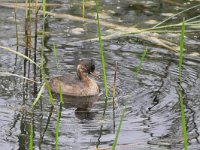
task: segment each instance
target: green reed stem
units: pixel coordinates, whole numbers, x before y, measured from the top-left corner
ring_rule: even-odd
[[[82,16],[84,19],[85,13],[85,0],[82,0]]]
[[[45,83],[48,93],[50,102],[53,107],[54,105],[54,101],[51,90],[49,83],[47,79],[46,74],[45,75]]]
[[[33,122],[31,122],[30,125],[30,136],[29,139],[30,137],[29,142],[29,150],[33,150]]]
[[[43,10],[43,19],[45,19],[46,13],[46,0],[43,0],[43,6],[42,4]]]
[[[113,113],[113,128],[115,131],[115,104],[116,90],[116,86],[117,72],[117,60],[115,63],[115,71],[114,76],[113,87],[113,91],[112,95],[113,93],[112,99]]]
[[[106,70],[105,66],[104,53],[103,44],[101,34],[100,24],[99,17],[99,5],[98,0],[95,0],[96,4],[97,21],[98,27],[98,35],[100,47],[101,60],[103,73],[104,79],[104,84],[105,94],[108,99],[108,90],[107,83]]]
[[[53,43],[54,56],[55,58],[57,70],[58,70],[58,63],[57,52],[55,44]],[[62,89],[59,78],[58,81],[59,88],[60,96],[60,103],[63,103],[63,94]]]
[[[57,51],[55,44],[53,43],[54,56],[56,62],[56,66],[58,70],[58,64]]]
[[[58,116],[56,126],[56,150],[58,150],[58,139],[59,135],[60,121],[62,108],[62,104],[60,104],[60,110],[58,112]]]
[[[146,55],[148,50],[147,51],[147,47],[144,51],[140,60],[140,63],[138,67],[137,66],[136,74],[134,79],[136,80],[137,77],[142,67],[142,64]]]
[[[178,88],[179,99],[181,111],[181,117],[182,125],[182,129],[184,141],[184,149],[186,150],[188,149],[187,132],[186,123],[184,111],[184,103],[183,99],[181,86],[182,80],[182,70],[183,58],[184,42],[184,34],[185,36],[184,32],[185,28],[184,24],[184,20],[183,18],[182,27],[180,42],[180,46],[179,59],[179,90]]]
[[[113,88],[113,98],[115,98],[116,94],[116,85],[117,71],[117,65],[118,65],[116,61],[115,63],[115,71],[114,75]]]
[[[40,73],[41,79],[43,74],[43,79],[45,80],[45,84],[48,91],[49,96],[50,100],[50,102],[52,105],[53,106],[54,106],[54,102],[50,87],[49,82],[47,80],[46,74],[44,66],[44,50],[45,44],[44,46],[45,42],[44,43],[45,35],[45,29],[46,13],[46,0],[43,0],[43,3],[42,7],[43,5],[42,9],[43,7],[42,13],[43,11],[43,23],[42,38],[42,45],[40,58],[41,60],[40,69]]]
[[[45,87],[46,83],[43,83],[42,87],[41,87],[39,92],[37,96],[32,105],[32,108],[33,110],[35,106],[44,92]]]
[[[61,86],[60,81],[59,79],[58,81],[59,86],[60,98],[60,110],[58,112],[58,116],[56,126],[56,150],[58,150],[58,139],[59,135],[60,121],[62,108],[63,102],[63,95]],[[57,52],[55,44],[53,42],[54,57],[55,57],[56,65],[57,70],[58,68],[58,63]]]
[[[115,150],[117,144],[118,138],[120,132],[123,119],[124,119],[126,108],[124,108],[124,109],[121,116],[119,126],[118,124],[118,128],[116,133],[114,142],[112,146],[112,150]]]
[[[112,100],[113,104],[113,117],[114,119],[114,114],[115,104],[116,90],[116,85],[117,71],[117,61],[115,64],[115,71],[114,76],[113,87],[112,98],[113,102]]]

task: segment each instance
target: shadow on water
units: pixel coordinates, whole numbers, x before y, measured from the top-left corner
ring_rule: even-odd
[[[105,56],[108,82],[109,88],[109,93],[112,93],[113,78],[115,74],[115,61],[118,61],[118,67],[116,81],[116,97],[117,105],[113,108],[113,103],[110,97],[106,104],[104,96],[83,98],[77,97],[73,98],[64,96],[64,104],[61,111],[60,108],[59,97],[55,95],[55,107],[51,106],[47,92],[45,91],[33,113],[30,110],[35,95],[33,95],[34,87],[33,83],[25,81],[23,79],[14,77],[1,75],[0,82],[0,145],[2,149],[28,149],[30,127],[30,123],[33,122],[34,139],[34,145],[35,149],[55,149],[56,125],[58,116],[57,111],[61,112],[59,135],[58,143],[59,149],[94,149],[96,145],[100,149],[110,149],[114,139],[121,115],[120,107],[127,105],[126,114],[124,118],[119,136],[117,148],[121,150],[134,149],[148,150],[149,149],[157,149],[161,150],[170,149],[182,149],[182,135],[180,114],[177,88],[178,86],[178,55],[162,47],[141,38],[145,34],[139,35],[132,34],[126,36],[104,41]],[[101,70],[101,63],[99,53],[99,42],[94,40],[83,42],[77,42],[80,41],[96,37],[97,29],[95,24],[90,23],[79,20],[74,21],[67,18],[47,16],[45,39],[45,45],[44,54],[46,74],[50,77],[68,72],[75,74],[75,65],[79,58],[94,58],[97,72]],[[187,35],[185,47],[186,49],[184,57],[182,86],[184,98],[188,133],[189,149],[200,149],[200,114],[200,101],[200,84],[199,33],[191,33]],[[140,26],[147,27],[152,25],[157,20],[161,20],[171,13],[177,13],[177,8],[182,9],[185,5],[168,1],[152,1],[148,3],[143,2],[123,1],[118,2],[110,1],[102,1],[102,8],[104,11],[100,15],[105,21],[120,24]],[[0,50],[0,72],[10,72],[39,80],[39,70],[32,69],[28,62],[4,50]],[[16,49],[15,24],[12,13],[13,9],[1,6],[0,19],[0,44]],[[48,11],[64,14],[81,14],[78,8],[80,3],[70,2],[65,3],[58,0],[61,5],[48,8]],[[19,37],[19,45],[18,50],[23,53],[26,46],[23,40],[25,40],[24,26],[19,23],[25,24],[24,15],[24,10],[18,9],[17,14]],[[178,42],[179,35],[174,33],[152,33],[148,36],[156,36],[160,39],[165,39],[173,45]],[[41,35],[35,35],[36,58],[33,52],[29,53],[33,49],[28,46],[29,50],[27,56],[31,55],[34,60],[39,63],[41,43]],[[140,62],[141,56],[145,48],[149,49],[136,80],[134,80],[135,73]],[[87,1],[86,6],[85,17],[92,18],[94,10],[92,1]],[[57,70],[54,56],[52,48],[55,42],[59,63]],[[102,26],[102,33],[106,35],[113,32],[112,29],[106,26]],[[184,15],[191,17],[195,14],[199,14],[199,9],[184,13]],[[39,34],[42,28],[41,18],[38,14],[38,25],[37,29]],[[97,81],[101,88],[103,86],[102,73],[100,73],[101,79]],[[180,17],[170,20],[175,23]],[[35,90],[40,88],[37,84]],[[78,43],[69,45],[72,42]],[[190,3],[196,4],[196,1]]]

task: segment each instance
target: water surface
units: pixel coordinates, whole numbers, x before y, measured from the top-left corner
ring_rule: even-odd
[[[111,149],[122,112],[126,105],[126,110],[119,137],[117,149],[124,150],[143,150],[156,149],[161,150],[176,149],[182,149],[183,145],[181,121],[178,94],[178,65],[179,57],[177,53],[161,45],[151,41],[152,38],[162,39],[169,42],[172,47],[179,43],[179,33],[155,33],[129,34],[113,38],[103,41],[105,53],[105,58],[108,84],[110,94],[106,110],[105,109],[105,97],[103,85],[103,75],[101,67],[101,62],[99,44],[97,39],[97,27],[95,23],[90,23],[81,19],[76,20],[63,16],[59,16],[52,17],[50,14],[47,18],[44,55],[46,68],[46,72],[49,78],[59,74],[64,74],[67,72],[75,73],[75,64],[79,58],[94,58],[96,65],[96,70],[100,73],[101,79],[97,81],[103,94],[99,98],[92,108],[87,112],[78,112],[75,107],[69,107],[69,105],[64,105],[61,114],[59,138],[59,149],[70,149],[74,150],[83,149],[95,149],[95,145],[99,145],[100,149]],[[55,149],[55,132],[57,117],[59,109],[59,98],[55,99],[55,108],[51,107],[47,90],[33,112],[31,112],[31,106],[35,96],[33,93],[33,84],[16,77],[1,75],[0,82],[0,146],[5,149],[28,149],[29,145],[29,136],[31,119],[33,120],[34,132],[34,149]],[[131,26],[139,29],[144,28],[151,27],[164,19],[168,16],[179,12],[184,9],[197,4],[196,1],[186,3],[178,2],[174,3],[157,1],[119,1],[109,0],[100,2],[100,16],[104,22],[116,24],[118,29],[105,25],[101,25],[102,35],[111,35],[126,29]],[[199,45],[200,41],[199,34],[191,32],[186,34],[185,47],[186,51],[184,56],[182,85],[188,134],[189,149],[197,150],[200,149],[199,141],[200,113],[199,103],[200,97],[200,72]],[[14,9],[4,6],[0,6],[0,45],[16,49],[16,34],[14,16]],[[0,71],[13,73],[23,76],[24,72],[24,60],[7,51],[0,49]],[[47,8],[48,12],[59,14],[68,14],[81,17],[81,5],[80,1],[71,1],[65,2],[57,0],[47,2],[58,4]],[[24,9],[17,8],[17,19],[19,35],[19,51],[23,53],[25,49],[24,36]],[[115,66],[116,61],[118,62],[117,77],[117,93],[116,100],[118,104],[115,109],[115,118],[113,118],[112,98],[112,90]],[[95,19],[95,3],[92,1],[86,1],[85,18]],[[141,55],[146,48],[148,49],[147,55],[142,65],[142,68],[135,81],[136,69],[140,62]],[[187,19],[199,14],[199,6],[198,8],[187,12],[182,15]],[[53,50],[53,42],[56,46],[59,65],[57,70]],[[178,16],[169,21],[169,23],[181,23],[182,17]],[[38,30],[42,31],[42,16],[39,16]],[[37,42],[39,51],[41,47],[41,35]],[[29,79],[33,77],[33,72],[31,68]],[[37,62],[39,64],[39,52]],[[37,72],[39,80],[39,68]]]

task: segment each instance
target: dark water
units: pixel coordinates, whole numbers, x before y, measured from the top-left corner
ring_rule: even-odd
[[[108,86],[110,95],[104,117],[105,100],[103,86],[103,76],[100,57],[99,44],[97,40],[89,40],[84,42],[84,40],[97,38],[97,29],[96,25],[80,19],[77,21],[61,16],[53,17],[49,15],[47,18],[45,44],[45,56],[46,72],[49,78],[59,74],[63,74],[69,72],[75,73],[75,67],[76,61],[80,58],[93,58],[96,63],[96,69],[102,78],[98,82],[103,93],[93,107],[87,112],[80,112],[66,104],[62,108],[60,124],[59,141],[59,149],[70,149],[74,150],[85,149],[95,149],[95,145],[99,145],[100,149],[110,149],[114,141],[115,135],[124,106],[126,106],[126,111],[119,136],[117,149],[124,150],[142,150],[157,149],[161,150],[170,149],[183,149],[183,143],[180,110],[178,96],[178,64],[179,58],[178,54],[147,39],[148,38],[155,37],[169,42],[172,47],[176,44],[179,44],[179,34],[175,33],[152,33],[138,34],[112,38],[103,42],[105,53]],[[29,145],[29,136],[31,119],[33,120],[34,136],[34,145],[35,149],[55,149],[55,135],[57,116],[60,109],[58,99],[55,100],[55,107],[52,108],[49,101],[49,97],[46,90],[33,113],[31,110],[31,106],[34,99],[32,83],[24,83],[23,79],[11,76],[7,76],[1,72],[7,72],[23,76],[24,72],[24,60],[10,52],[0,49],[0,73],[1,71],[0,83],[0,145],[2,149],[28,149]],[[106,22],[117,24],[124,27],[133,26],[136,28],[144,28],[151,27],[163,20],[169,15],[177,13],[186,8],[198,4],[196,1],[183,3],[182,1],[173,2],[169,1],[120,1],[108,0],[101,2],[101,10],[100,17]],[[196,150],[200,149],[199,139],[200,125],[200,62],[199,51],[200,37],[198,32],[188,32],[185,38],[185,55],[183,66],[183,81],[182,85],[188,136],[189,149]],[[16,34],[14,16],[14,9],[6,7],[0,6],[0,46],[16,49]],[[80,1],[69,1],[65,2],[59,1],[48,1],[48,3],[55,3],[60,5],[48,7],[48,11],[59,14],[70,14],[76,16],[81,16],[81,5]],[[17,8],[17,18],[19,34],[19,51],[23,53],[25,48],[24,37],[24,9]],[[118,62],[117,79],[117,105],[115,111],[115,118],[113,118],[112,99],[112,90],[115,66],[116,61]],[[167,23],[179,23],[183,16],[187,19],[199,14],[200,6],[194,9],[172,19]],[[87,0],[85,13],[85,17],[93,19],[95,16],[95,3]],[[140,62],[141,55],[146,48],[148,49],[147,55],[142,65],[142,68],[136,80],[134,80],[136,69]],[[102,34],[107,35],[114,34],[116,30],[106,25],[102,25]],[[57,70],[53,51],[53,42],[56,45],[59,65]],[[39,16],[39,32],[42,28],[42,16]],[[38,51],[41,46],[41,35],[38,38]],[[34,77],[31,64],[30,78]],[[37,72],[39,78],[39,68]]]

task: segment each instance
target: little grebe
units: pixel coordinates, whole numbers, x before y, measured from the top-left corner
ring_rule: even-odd
[[[62,91],[62,92],[64,95],[75,96],[94,96],[99,94],[99,88],[96,82],[88,77],[88,74],[92,74],[93,76],[97,77],[96,73],[95,72],[95,67],[94,60],[92,59],[80,59],[78,64],[77,67],[77,76],[69,74],[70,75],[62,76],[58,76],[50,80],[50,85],[51,91],[56,93],[60,93],[59,86],[59,81]]]

